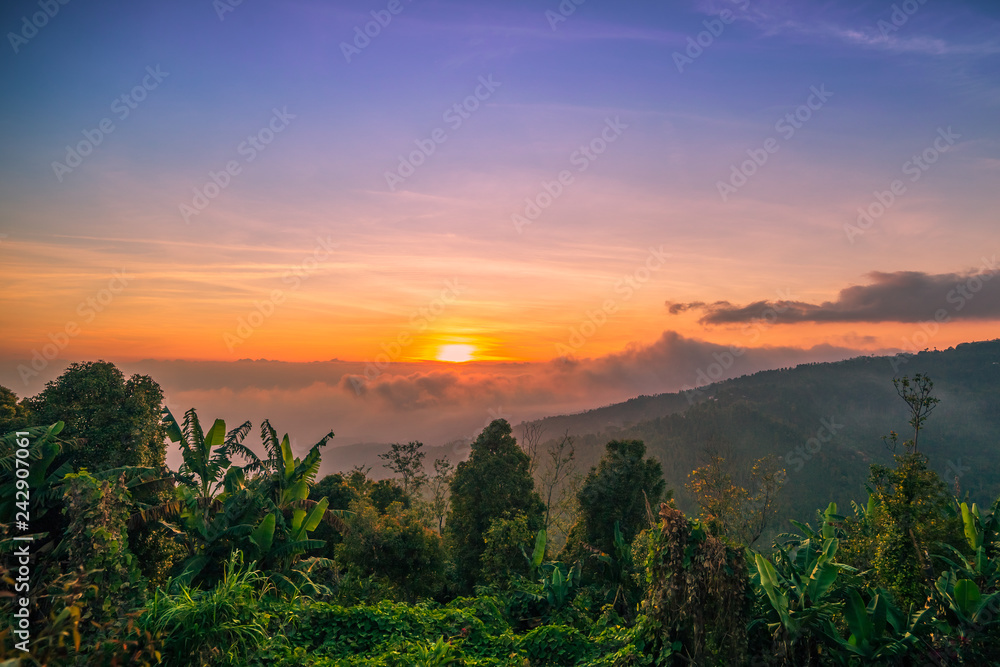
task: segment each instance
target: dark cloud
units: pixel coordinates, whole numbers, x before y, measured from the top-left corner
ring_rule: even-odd
[[[667,301],[666,304],[671,315],[672,314],[676,314],[687,310],[700,308],[706,305],[704,302],[676,303]]]
[[[869,284],[842,288],[836,301],[829,301],[818,304],[792,300],[758,301],[742,306],[734,305],[727,301],[704,304],[700,302],[668,304],[671,315],[690,309],[700,309],[704,313],[699,321],[704,324],[730,324],[764,320],[770,323],[830,322],[917,322],[936,319],[940,321],[978,319],[983,320],[1000,319],[1000,280],[996,280],[996,260],[984,260],[981,269],[962,273],[932,274],[908,271],[888,273],[874,272],[868,274]]]

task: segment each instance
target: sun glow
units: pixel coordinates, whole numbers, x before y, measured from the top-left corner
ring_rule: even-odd
[[[439,347],[436,357],[436,359],[440,361],[460,363],[470,361],[475,350],[474,346],[466,344],[450,344]]]

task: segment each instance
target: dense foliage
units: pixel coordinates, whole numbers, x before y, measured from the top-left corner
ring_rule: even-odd
[[[784,471],[761,459],[741,477],[720,454],[688,472],[703,516],[688,516],[669,498],[660,463],[639,439],[611,440],[589,474],[575,485],[576,517],[566,548],[554,559],[531,469],[538,469],[504,420],[493,421],[474,441],[469,459],[453,468],[439,459],[428,477],[421,442],[394,446],[384,458],[395,479],[372,480],[364,467],[318,478],[322,450],[333,433],[299,453],[264,420],[258,444],[248,444],[249,421],[229,430],[221,419],[205,430],[193,408],[179,421],[166,409],[154,428],[179,447],[184,461],[176,472],[151,464],[144,454],[125,451],[121,458],[134,464],[92,469],[93,452],[81,452],[81,438],[109,438],[97,450],[158,449],[134,434],[136,413],[124,412],[121,424],[87,422],[79,417],[87,401],[122,400],[114,391],[62,396],[64,413],[49,404],[47,425],[11,393],[0,392],[0,406],[22,432],[0,436],[0,521],[4,524],[2,580],[14,586],[15,515],[27,508],[46,530],[32,535],[36,564],[28,581],[34,594],[30,653],[17,650],[12,596],[0,599],[7,621],[0,631],[0,659],[4,665],[359,665],[389,666],[870,665],[1000,664],[1000,499],[958,495],[935,471],[936,442],[925,429],[937,400],[925,374],[895,382],[899,398],[908,406],[912,438],[887,435],[891,458],[868,465],[865,491],[844,515],[834,501],[765,548],[756,543]],[[155,529],[170,537],[177,551],[164,551],[164,580],[153,578],[134,549],[133,533]],[[114,371],[82,364],[49,387],[71,386],[85,370],[117,387]],[[111,421],[112,407],[97,405],[94,412]],[[31,486],[30,501],[16,494]]]

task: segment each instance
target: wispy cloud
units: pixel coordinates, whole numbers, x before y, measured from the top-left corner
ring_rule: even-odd
[[[778,0],[702,0],[695,6],[706,14],[715,14],[728,9],[742,22],[753,25],[766,37],[788,34],[815,39],[828,39],[858,47],[895,53],[908,53],[935,56],[963,55],[972,56],[989,56],[1000,52],[1000,41],[994,38],[980,39],[970,35],[962,37],[920,33],[930,25],[942,26],[946,23],[929,16],[937,12],[922,6],[911,15],[896,9],[897,5],[888,2],[875,13],[870,12],[850,11],[827,2],[820,6],[803,3],[791,3]],[[981,22],[996,23],[992,18],[981,16]]]

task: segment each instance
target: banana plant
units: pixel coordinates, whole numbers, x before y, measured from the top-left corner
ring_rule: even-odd
[[[975,582],[969,579],[958,578],[954,571],[949,571],[942,574],[935,584],[936,591],[947,608],[948,615],[953,615],[957,623],[952,623],[952,627],[979,629],[996,621],[994,610],[1000,599],[1000,592],[983,595]]]
[[[529,571],[529,579],[536,580],[540,574],[540,568],[544,560],[547,541],[547,533],[544,528],[537,531],[534,547],[530,557],[522,548],[522,552],[527,560]]]
[[[984,520],[977,505],[970,506],[964,502],[959,505],[967,544],[972,553],[971,558],[952,545],[944,543],[938,545],[943,549],[951,552],[952,557],[935,554],[934,557],[945,564],[956,582],[967,580],[975,584],[978,591],[996,592],[1000,587],[1000,555],[997,550],[1000,545],[1000,499],[993,506],[989,515]],[[938,603],[950,608],[951,602],[946,599],[940,599]],[[937,585],[934,591],[942,591],[941,585]],[[952,581],[949,575],[946,581]],[[945,590],[949,587],[944,583]]]
[[[562,563],[546,563],[543,567],[550,571],[541,579],[543,587],[542,594],[552,610],[559,610],[567,603],[574,589],[579,587],[582,569],[581,563],[577,562],[571,569]]]
[[[596,557],[603,567],[605,603],[611,604],[625,619],[630,619],[633,615],[642,593],[633,576],[634,564],[631,546],[626,542],[620,529],[619,522],[616,521],[614,527],[613,554],[601,553]]]
[[[841,650],[830,652],[841,664],[848,665],[853,663],[868,664],[875,662],[897,660],[914,649],[919,640],[919,634],[930,627],[933,615],[933,609],[926,607],[914,612],[913,605],[905,615],[893,602],[890,595],[884,589],[878,589],[866,605],[857,589],[851,587],[848,592],[844,615],[850,634],[848,640],[838,639]]]
[[[169,409],[165,407],[163,421],[169,439],[181,448],[183,462],[176,476],[181,484],[179,498],[186,508],[185,517],[197,524],[202,534],[206,532],[213,503],[222,501],[219,495],[226,482],[226,476],[231,467],[230,453],[236,448],[242,447],[242,441],[252,427],[249,420],[227,433],[224,420],[217,418],[208,432],[204,433],[194,407],[185,413],[183,428],[176,420]]]
[[[49,471],[50,466],[63,449],[57,437],[64,427],[64,423],[60,421],[48,426],[30,427],[20,432],[9,432],[0,439],[0,523],[8,524],[15,520],[16,511],[24,511],[30,505],[30,515],[33,521],[37,521],[53,506],[60,492],[55,489],[59,481],[72,470],[71,463],[65,462],[55,470]],[[22,478],[16,475],[18,467],[27,469],[28,475]],[[26,456],[18,456],[19,451],[24,452]]]
[[[189,554],[171,583],[175,588],[201,581],[212,581],[220,576],[219,565],[237,550],[244,552],[271,576],[277,586],[293,594],[312,584],[309,573],[317,564],[330,564],[324,559],[298,563],[299,556],[306,551],[323,547],[324,541],[309,539],[309,535],[323,519],[343,531],[343,521],[329,510],[327,499],[318,502],[308,501],[308,491],[318,472],[321,448],[333,434],[327,435],[300,460],[293,456],[288,435],[279,440],[269,422],[262,423],[261,436],[269,456],[262,460],[242,443],[251,427],[249,421],[227,433],[224,420],[217,420],[205,433],[193,408],[186,413],[183,428],[166,409],[163,419],[169,438],[180,446],[184,461],[177,475],[176,500],[133,517],[139,522],[158,519],[189,549]],[[234,454],[249,460],[244,468],[231,463]]]
[[[832,503],[824,514],[824,521],[819,533],[805,525],[801,525],[808,537],[800,537],[785,546],[776,545],[776,557],[774,563],[757,552],[754,557],[760,587],[775,614],[768,627],[775,637],[786,643],[791,654],[801,653],[814,654],[820,642],[833,641],[838,637],[832,621],[844,604],[835,598],[833,587],[840,572],[856,572],[854,568],[836,561],[835,556],[839,546],[836,523],[843,518],[836,514],[836,505]]]

